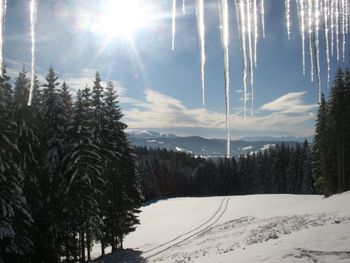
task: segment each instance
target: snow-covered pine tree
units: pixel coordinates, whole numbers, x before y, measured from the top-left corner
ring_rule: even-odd
[[[345,83],[344,104],[344,115],[345,113],[344,120],[344,155],[343,157],[345,161],[344,162],[345,185],[345,187],[346,191],[350,190],[350,70],[348,69],[347,68],[345,75]]]
[[[312,146],[311,158],[312,160],[312,172],[315,183],[315,188],[317,192],[329,196],[332,192],[331,188],[331,184],[329,170],[327,163],[327,159],[329,148],[329,133],[327,125],[328,106],[323,93],[322,93],[320,103],[317,115],[314,140]]]
[[[313,194],[314,192],[314,181],[312,176],[311,157],[310,147],[308,141],[307,142],[306,138],[303,144],[303,159],[302,170],[303,168],[301,187],[301,193],[306,194]]]
[[[336,74],[335,80],[332,86],[328,103],[329,107],[328,116],[328,123],[331,136],[329,137],[330,141],[329,148],[329,155],[327,159],[327,163],[331,169],[330,168],[330,172],[332,184],[331,188],[333,193],[341,192],[345,191],[345,177],[344,164],[345,140],[344,142],[345,126],[345,92],[344,73],[340,68]]]
[[[105,105],[102,110],[104,115],[102,138],[105,152],[108,159],[106,169],[104,173],[104,177],[106,181],[105,189],[106,193],[104,198],[105,224],[109,234],[109,241],[112,246],[112,251],[122,247],[124,236],[135,229],[135,225],[139,223],[137,216],[141,202],[140,192],[135,169],[135,162],[131,152],[126,133],[124,130],[127,126],[121,122],[122,114],[119,106],[116,93],[113,85],[109,81],[105,94]]]
[[[15,155],[19,154],[19,150],[16,144],[16,124],[12,120],[12,103],[13,99],[11,85],[8,83],[9,79],[5,70],[3,79],[0,76],[0,166],[0,253],[0,262],[14,262],[30,252],[32,243],[27,232],[31,223],[31,217],[28,211],[25,197],[23,193],[23,189],[24,179],[22,171],[15,161]]]
[[[95,141],[99,146],[102,142],[102,129],[103,129],[102,125],[103,119],[102,110],[104,106],[104,101],[103,99],[104,93],[103,91],[104,89],[101,83],[102,81],[99,72],[96,72],[95,77],[94,84],[92,90],[92,99],[91,104],[93,117],[92,120],[92,126],[94,133],[94,137]]]
[[[89,261],[89,253],[94,233],[97,231],[101,221],[97,198],[100,194],[96,186],[101,179],[102,170],[101,165],[100,148],[93,142],[93,133],[91,127],[92,118],[91,101],[91,94],[90,90],[87,86],[82,93],[79,89],[73,109],[72,121],[68,129],[69,140],[68,143],[67,153],[64,159],[65,177],[67,181],[65,188],[67,195],[67,216],[72,229],[70,236],[66,236],[65,251],[64,255],[68,258],[77,254],[75,250],[77,240],[73,239],[75,235],[79,234],[81,250],[80,253],[82,261],[85,261],[85,246],[87,249]],[[69,240],[74,240],[70,246]]]
[[[42,119],[40,133],[41,139],[42,167],[42,173],[39,182],[43,203],[38,212],[36,223],[38,230],[39,249],[37,250],[39,259],[45,262],[56,262],[59,257],[63,233],[62,223],[64,222],[63,213],[62,212],[65,206],[65,194],[63,172],[62,162],[65,151],[65,129],[68,120],[66,119],[64,105],[60,93],[58,77],[51,66],[45,78],[46,82],[43,86],[43,91],[40,111]]]
[[[290,154],[290,148],[283,143],[282,144],[277,146],[276,149],[276,156],[273,157],[273,161],[271,167],[271,177],[272,192],[275,193],[286,193],[287,188],[286,167],[288,166]]]
[[[297,143],[295,148],[293,148],[291,152],[291,156],[289,162],[287,166],[286,173],[287,193],[298,194],[302,193],[301,192],[301,185],[303,170],[302,158],[303,158],[302,152],[302,148],[301,148],[299,143]]]
[[[36,195],[38,189],[31,188],[37,186],[38,179],[37,176],[39,172],[39,146],[40,142],[36,134],[38,130],[38,126],[35,106],[28,106],[27,103],[29,92],[30,81],[26,76],[24,68],[23,71],[19,73],[15,83],[14,93],[13,114],[13,119],[16,124],[16,144],[19,150],[19,153],[15,155],[15,161],[20,167],[24,174],[26,183],[25,186],[30,188],[26,190],[26,195],[29,199]]]

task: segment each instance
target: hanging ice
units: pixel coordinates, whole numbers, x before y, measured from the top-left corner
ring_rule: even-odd
[[[239,33],[241,50],[242,70],[243,95],[244,105],[243,104],[244,119],[246,119],[246,113],[247,93],[247,63],[246,42],[246,38],[245,33],[246,35],[245,20],[246,22],[245,13],[245,8],[244,1],[239,2],[238,4],[238,0],[235,1],[236,14],[237,22]]]
[[[321,61],[320,57],[321,51],[321,47],[324,47],[325,61],[327,73],[327,83],[329,86],[330,76],[330,72],[331,58],[335,55],[338,61],[342,53],[342,59],[345,60],[346,48],[347,46],[346,41],[349,29],[349,0],[296,0],[297,2],[299,24],[302,43],[303,67],[303,73],[305,73],[305,43],[307,43],[306,37],[308,38],[310,63],[310,69],[311,81],[314,81],[314,72],[316,72],[317,78],[319,99],[321,95],[321,82],[322,78],[321,73]],[[323,29],[323,36],[321,39],[319,34],[322,34]],[[288,11],[286,10],[286,15],[288,17]],[[288,9],[287,4],[285,9]]]
[[[262,28],[263,38],[265,38],[265,13],[264,0],[261,0],[260,4],[260,8],[261,20]]]
[[[329,17],[328,19],[329,9],[329,0],[324,0],[323,10],[324,14],[324,34],[326,49],[326,55],[327,73],[327,85],[329,85],[330,79],[330,62],[329,43],[329,34],[328,23]]]
[[[286,16],[286,21],[287,29],[288,39],[290,39],[290,0],[285,0],[285,4]]]
[[[185,14],[186,14],[186,11],[185,0],[183,0],[182,5],[182,13]]]
[[[30,5],[30,12],[31,32],[31,40],[32,44],[31,53],[32,58],[31,59],[31,80],[29,97],[28,102],[28,106],[31,106],[33,94],[35,82],[35,55],[36,41],[36,37],[37,17],[37,0],[31,0]]]
[[[252,4],[251,0],[248,0],[246,4],[247,24],[248,42],[249,54],[248,58],[250,71],[250,77],[251,97],[251,116],[253,112],[254,94],[254,59],[253,55],[252,38],[252,25],[251,20],[252,16],[251,12],[252,8]]]
[[[0,76],[3,77],[4,69],[4,38],[5,26],[6,8],[6,0],[0,0],[0,38],[1,36],[0,43]]]
[[[227,0],[219,0],[219,8],[220,22],[222,46],[224,54],[224,67],[225,89],[225,93],[226,115],[226,131],[227,149],[226,158],[230,158],[230,124],[229,120],[230,114],[230,80],[229,73],[230,75],[229,66],[229,34],[228,11],[228,4]]]
[[[337,55],[337,59],[338,61],[340,56],[339,43],[339,11],[338,0],[334,0],[335,4],[335,18],[336,22],[335,20],[336,36],[336,45]]]
[[[256,68],[257,66],[257,52],[258,34],[258,15],[257,4],[257,0],[252,0],[254,1],[253,5],[254,19],[254,64]]]
[[[205,105],[205,62],[206,58],[205,53],[205,33],[204,12],[204,5],[203,0],[196,0],[196,11],[197,23],[199,42],[200,50],[200,54],[201,74],[201,78],[202,98],[202,104]]]
[[[304,0],[298,0],[297,5],[298,9],[299,21],[301,38],[302,46],[302,60],[303,70],[303,74],[304,76],[306,72],[305,67],[305,5]]]
[[[315,2],[315,8],[314,12],[315,20],[315,28],[314,32],[315,40],[314,45],[315,43],[315,54],[316,70],[318,81],[318,86],[319,104],[321,101],[321,74],[320,70],[319,49],[319,16],[320,12],[319,7],[319,1],[317,0]]]
[[[172,9],[172,50],[176,49],[175,48],[175,41],[176,25],[176,0],[173,0]]]
[[[346,9],[345,1],[347,0],[342,0],[341,4],[342,18],[342,37],[343,43],[342,47],[343,61],[345,61],[345,46],[346,42],[345,35],[345,29],[346,17],[345,13]]]
[[[313,11],[312,13],[313,0],[308,0],[308,31],[309,49],[310,67],[311,67],[310,72],[310,76],[312,83],[314,79],[314,63],[313,56],[314,52],[312,43],[313,25]]]

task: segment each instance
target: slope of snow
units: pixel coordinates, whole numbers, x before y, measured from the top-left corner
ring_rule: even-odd
[[[124,246],[130,249],[120,254],[114,254],[96,262],[167,262],[286,262],[350,262],[350,192],[328,198],[314,195],[262,195],[196,198],[174,198],[155,202],[143,207],[140,215],[141,225],[132,233],[125,238]],[[94,251],[94,255],[98,255],[99,251]]]

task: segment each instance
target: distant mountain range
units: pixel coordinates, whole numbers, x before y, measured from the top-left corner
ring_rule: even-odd
[[[263,141],[267,141],[286,142],[304,142],[305,139],[307,139],[309,143],[313,141],[313,136],[302,137],[288,136],[277,137],[267,136],[247,136],[240,139],[248,142]]]
[[[164,134],[153,131],[145,130],[129,130],[127,131],[131,145],[155,148],[165,148],[170,150],[186,152],[195,155],[200,155],[206,157],[223,157],[226,153],[226,140],[222,139],[209,139],[197,136],[190,136],[182,137],[171,134]],[[252,137],[245,137],[239,140],[231,140],[231,154],[235,156],[243,154],[248,154],[273,147],[277,144],[284,142],[288,145],[292,146],[296,144],[296,142],[302,142],[306,139],[288,136],[279,138],[267,136],[256,136]],[[310,138],[306,138],[311,142]]]

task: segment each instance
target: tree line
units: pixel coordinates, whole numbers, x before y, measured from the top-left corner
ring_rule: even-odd
[[[311,169],[311,156],[309,143],[306,140],[303,144],[297,143],[293,146],[281,144],[266,150],[229,159],[222,158],[214,159],[196,158],[188,154],[164,149],[148,149],[144,147],[135,148],[139,173],[139,179],[143,195],[145,200],[182,196],[238,195],[255,194],[283,193],[298,194],[311,194],[315,192],[314,185],[314,181]]]
[[[318,111],[315,132],[315,136],[312,151],[312,170],[316,181],[315,185],[318,192],[328,196],[335,193],[339,193],[350,189],[350,71],[339,69],[336,74],[333,85],[332,85],[328,101],[322,93],[320,105]]]
[[[105,246],[112,246],[112,250],[122,249],[124,236],[134,230],[139,221],[137,217],[141,203],[141,195],[137,181],[134,156],[131,151],[125,131],[126,125],[121,121],[122,113],[118,103],[116,91],[111,81],[106,87],[102,86],[100,75],[96,73],[92,88],[86,87],[78,91],[74,100],[67,84],[58,82],[58,76],[51,67],[42,84],[36,81],[33,103],[30,107],[27,103],[30,83],[25,71],[20,72],[12,88],[9,77],[5,74],[0,80],[0,258],[0,262],[81,262],[90,261],[90,252],[94,240],[100,241],[103,255]]]

